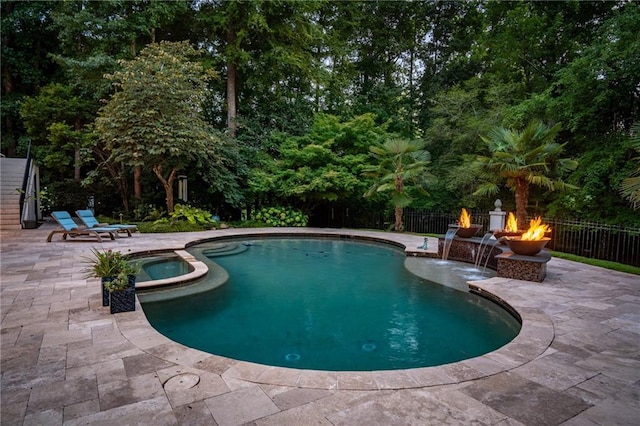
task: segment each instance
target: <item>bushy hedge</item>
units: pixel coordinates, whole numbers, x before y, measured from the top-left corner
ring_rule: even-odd
[[[211,213],[205,210],[196,207],[186,206],[179,204],[175,204],[173,212],[169,214],[169,218],[165,217],[159,219],[154,222],[157,224],[169,223],[174,224],[178,222],[185,221],[189,222],[190,224],[207,225],[211,225],[216,223]]]
[[[291,208],[283,207],[266,207],[261,209],[255,214],[254,218],[267,226],[276,227],[303,227],[307,225],[308,221],[308,216],[300,211]]]
[[[79,209],[86,209],[89,205],[90,191],[82,186],[80,182],[72,180],[65,180],[51,183],[44,187],[42,192],[46,195],[43,205],[43,213],[47,214],[53,211],[64,211],[73,212]]]

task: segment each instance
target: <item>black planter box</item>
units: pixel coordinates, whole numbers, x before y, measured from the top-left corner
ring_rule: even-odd
[[[135,311],[135,275],[129,275],[128,285],[126,289],[114,291],[110,293],[110,314],[125,312]]]
[[[102,306],[109,306],[109,296],[110,298],[109,292],[105,287],[105,283],[107,283],[113,280],[115,278],[111,277],[103,277],[101,280],[102,300]]]

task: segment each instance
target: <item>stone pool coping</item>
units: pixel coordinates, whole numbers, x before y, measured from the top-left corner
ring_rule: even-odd
[[[487,377],[514,369],[534,360],[547,350],[554,338],[554,328],[550,317],[540,310],[529,306],[526,300],[510,300],[502,295],[496,284],[505,280],[492,278],[470,283],[470,287],[477,293],[488,293],[495,299],[502,300],[518,312],[522,323],[521,331],[511,342],[493,352],[458,362],[438,366],[400,370],[366,371],[334,371],[304,370],[271,366],[235,360],[211,354],[176,343],[154,330],[145,330],[144,337],[140,336],[140,323],[149,323],[138,300],[135,312],[116,315],[116,324],[123,336],[140,349],[164,360],[189,368],[201,368],[206,365],[225,378],[241,380],[258,384],[329,390],[396,390],[455,384]],[[434,250],[424,250],[408,245],[417,241],[415,236],[341,230],[316,230],[289,228],[283,230],[274,229],[254,231],[245,229],[228,232],[218,237],[199,239],[186,243],[185,248],[201,243],[227,240],[239,237],[292,236],[351,239],[380,242],[403,247],[407,256],[419,256],[436,257]]]

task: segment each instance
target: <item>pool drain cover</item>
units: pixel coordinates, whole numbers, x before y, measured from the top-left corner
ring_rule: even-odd
[[[376,345],[373,343],[366,343],[362,345],[362,350],[366,352],[371,352],[375,350],[376,349]]]
[[[294,353],[290,353],[286,355],[285,354],[285,359],[290,362],[295,362],[300,360],[301,356],[300,354]]]
[[[184,373],[175,376],[166,381],[164,385],[164,388],[169,391],[186,390],[192,388],[198,384],[201,378],[198,375],[190,373]]]

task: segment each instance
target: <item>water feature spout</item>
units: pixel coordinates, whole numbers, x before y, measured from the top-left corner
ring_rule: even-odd
[[[449,253],[450,248],[452,244],[453,239],[455,236],[458,230],[457,228],[450,228],[452,229],[448,229],[446,233],[444,238],[443,247],[442,260],[447,260]]]
[[[493,235],[493,233],[491,232],[487,232],[483,237],[479,246],[477,254],[474,265],[476,269],[479,269],[479,266],[481,262],[489,241]],[[485,263],[485,268],[486,266],[486,261]]]

